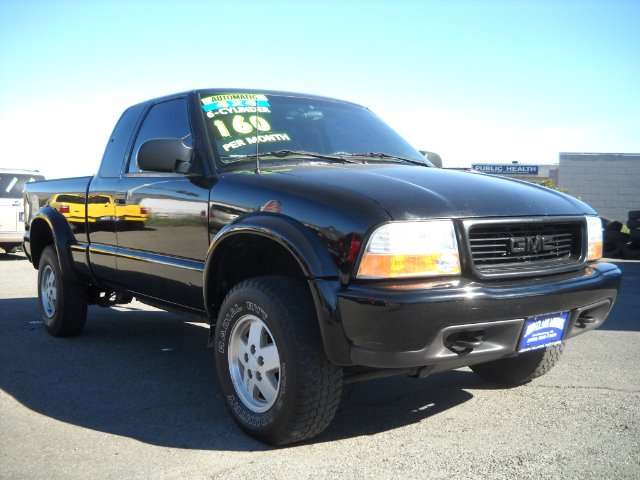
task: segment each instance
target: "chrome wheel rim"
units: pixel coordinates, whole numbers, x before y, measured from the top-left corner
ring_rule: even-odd
[[[57,282],[55,273],[53,269],[50,265],[46,265],[42,273],[40,287],[41,301],[44,313],[50,320],[55,315],[57,304]]]
[[[228,361],[231,379],[236,392],[245,406],[256,413],[263,413],[270,409],[276,401],[280,387],[280,359],[278,349],[273,336],[264,322],[255,315],[245,315],[238,320],[230,335],[228,354]]]

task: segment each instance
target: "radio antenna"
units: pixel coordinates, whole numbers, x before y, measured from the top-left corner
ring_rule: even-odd
[[[258,100],[256,95],[255,103],[256,107],[256,114],[255,118],[256,120],[255,124],[256,134],[256,167],[255,174],[260,175],[260,171],[259,148],[259,130],[258,126],[260,125],[259,120],[259,109]]]

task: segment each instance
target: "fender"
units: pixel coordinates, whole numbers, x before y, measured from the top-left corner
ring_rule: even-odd
[[[208,314],[211,306],[211,296],[208,292],[212,291],[209,284],[210,273],[215,270],[217,263],[220,259],[220,253],[225,242],[232,237],[239,234],[252,234],[268,238],[276,242],[287,250],[296,260],[306,278],[338,278],[338,270],[326,247],[316,235],[308,228],[291,218],[271,213],[257,212],[246,215],[227,225],[220,230],[211,243],[207,256],[204,274],[204,284],[205,304]]]
[[[65,217],[48,204],[37,211],[31,223],[29,231],[25,232],[24,238],[25,250],[29,249],[29,258],[37,269],[41,253],[48,243],[42,238],[44,228],[50,231],[51,235],[56,251],[62,273],[65,277],[73,281],[78,281],[78,276],[73,266],[74,264],[71,252],[72,245],[77,243],[74,235]]]
[[[351,364],[348,343],[345,336],[337,306],[337,291],[340,286],[339,273],[336,265],[329,253],[327,248],[312,230],[292,218],[272,213],[256,212],[244,216],[222,228],[211,243],[207,257],[204,274],[204,300],[207,313],[213,324],[218,305],[213,305],[213,300],[217,297],[216,286],[210,284],[211,272],[215,272],[226,241],[239,234],[251,234],[265,237],[276,242],[287,250],[297,262],[306,279],[311,292],[326,353],[334,363]]]

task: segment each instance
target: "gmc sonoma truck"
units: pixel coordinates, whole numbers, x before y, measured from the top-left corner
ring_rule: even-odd
[[[420,378],[436,372],[468,366],[482,378],[508,385],[521,384],[547,372],[559,360],[565,340],[601,325],[615,301],[621,275],[616,266],[602,262],[602,222],[590,207],[570,196],[533,184],[477,173],[439,170],[371,112],[362,106],[329,98],[281,92],[218,89],[193,91],[151,100],[126,109],[110,137],[99,170],[94,176],[29,183],[26,187],[24,251],[38,272],[39,307],[46,331],[54,336],[79,335],[85,324],[88,303],[107,306],[135,299],[158,307],[193,312],[210,324],[209,345],[214,348],[215,369],[230,415],[246,433],[264,442],[279,445],[311,438],[324,430],[335,415],[344,382],[400,374]]]

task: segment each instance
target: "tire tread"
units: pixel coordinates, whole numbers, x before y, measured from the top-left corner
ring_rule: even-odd
[[[303,283],[289,277],[265,276],[245,280],[234,287],[227,295],[225,300],[241,289],[257,289],[272,300],[280,311],[287,312],[279,317],[283,322],[282,327],[290,333],[294,343],[293,347],[295,354],[298,389],[294,409],[289,422],[275,434],[262,438],[269,443],[276,445],[283,445],[302,441],[315,436],[324,431],[334,418],[341,398],[343,374],[341,368],[331,363],[325,354],[320,332],[315,316],[310,322],[309,313],[314,311],[309,292]]]
[[[559,361],[563,352],[565,345],[563,341],[562,343],[550,346],[544,349],[526,353],[518,356],[474,365],[470,367],[475,373],[486,380],[500,384],[511,385],[518,385],[527,383],[549,372]]]
[[[81,333],[86,323],[88,302],[87,301],[87,290],[85,285],[70,281],[64,278],[61,271],[55,249],[51,244],[43,250],[38,269],[38,289],[40,289],[40,276],[45,264],[49,264],[54,270],[58,284],[58,303],[56,309],[55,318],[51,326],[47,326],[46,322],[44,323],[47,331],[50,335],[57,337],[64,337],[75,336]],[[44,322],[45,316],[42,307],[40,298],[39,298],[41,314]]]

